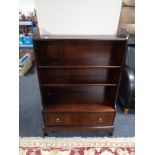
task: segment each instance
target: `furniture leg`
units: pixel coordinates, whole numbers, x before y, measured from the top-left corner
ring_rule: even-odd
[[[129,108],[124,108],[124,111],[123,109],[124,114],[128,114],[129,110]]]
[[[113,137],[113,131],[111,131],[110,133],[109,131],[109,136]]]

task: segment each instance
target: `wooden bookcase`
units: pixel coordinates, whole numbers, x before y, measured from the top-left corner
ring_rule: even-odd
[[[123,67],[126,54],[127,41],[128,37],[122,34],[114,36],[92,35],[70,35],[63,36],[59,35],[40,35],[38,29],[36,29],[33,36],[33,42],[39,83],[42,102],[42,111],[44,126],[44,134],[46,134],[50,131],[106,131],[113,134],[114,126],[114,122],[116,110],[116,101],[121,75],[121,71]]]

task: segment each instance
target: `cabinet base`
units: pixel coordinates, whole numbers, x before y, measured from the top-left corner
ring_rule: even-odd
[[[61,131],[99,131],[108,132],[110,136],[113,136],[114,128],[114,126],[55,126],[51,127],[45,127],[43,128],[44,136],[47,136],[48,134],[48,132]]]

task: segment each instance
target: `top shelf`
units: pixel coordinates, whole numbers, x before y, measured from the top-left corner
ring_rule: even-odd
[[[44,35],[40,34],[40,32],[39,28],[35,28],[34,31],[33,36],[33,40],[39,40],[43,41],[54,40],[97,40],[112,41],[127,41],[129,36],[128,31],[129,30],[123,29],[121,28],[118,32],[118,34],[114,35]]]
[[[70,68],[121,68],[121,66],[113,65],[110,66],[106,65],[100,65],[96,66],[95,65],[93,66],[88,65],[90,66],[87,65],[74,65],[70,66],[72,65],[68,66],[70,65],[66,66],[68,65],[64,66],[60,66],[48,65],[38,65],[38,68],[67,68],[65,69]]]
[[[127,39],[123,37],[125,36],[111,35],[40,35],[40,37],[35,37],[32,39],[37,40],[43,40],[41,41],[45,40],[43,41],[52,40],[99,40],[114,41],[121,41],[125,40],[124,41]]]

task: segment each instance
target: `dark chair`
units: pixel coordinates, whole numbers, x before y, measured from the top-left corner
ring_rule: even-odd
[[[133,46],[129,46],[128,48],[126,61],[125,63],[126,65],[122,73],[122,77],[121,79],[120,86],[118,96],[118,105],[123,109],[124,113],[128,113],[129,109],[131,108],[135,108],[135,47]]]

